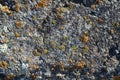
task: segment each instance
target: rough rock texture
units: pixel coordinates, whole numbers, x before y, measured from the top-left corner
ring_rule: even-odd
[[[4,80],[120,80],[120,0],[0,0],[0,79]]]

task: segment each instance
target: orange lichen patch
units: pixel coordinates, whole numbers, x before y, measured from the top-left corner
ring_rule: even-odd
[[[9,10],[10,9],[6,6],[3,6],[2,9],[3,12],[8,12]]]
[[[10,11],[8,6],[2,6],[0,3],[0,11],[10,13],[12,11]]]
[[[60,14],[59,14],[56,16],[60,19],[62,19],[64,17]]]
[[[98,4],[100,5],[103,1],[104,0],[98,0]]]
[[[59,69],[64,70],[64,64],[61,60],[61,62],[58,62],[54,65],[53,66],[54,70],[58,70]]]
[[[83,19],[86,20],[88,18],[85,16],[83,16]]]
[[[0,66],[6,69],[8,68],[8,65],[6,61],[2,61],[0,64]]]
[[[113,80],[120,80],[120,76],[115,76],[114,75]]]
[[[44,7],[42,8],[46,7],[47,3],[47,0],[42,0],[42,1],[37,3],[39,7]]]
[[[59,8],[55,8],[56,12],[60,12],[60,9]]]
[[[22,21],[16,21],[16,28],[20,29],[22,26]]]
[[[34,6],[35,10],[38,10],[39,9],[39,5],[37,4]]]
[[[75,67],[78,69],[83,69],[86,64],[84,61],[79,61],[78,63],[77,61]]]
[[[20,37],[21,35],[20,34],[16,32],[15,35],[15,37]]]
[[[15,9],[18,13],[20,11],[21,5],[20,4],[16,4],[15,7]]]
[[[32,74],[31,77],[33,80],[34,80],[38,77],[34,74]]]
[[[90,7],[94,10],[96,10],[96,5],[95,4]]]
[[[98,18],[98,22],[101,23],[103,23],[103,19],[102,18]]]
[[[84,35],[83,38],[83,42],[88,42],[89,38],[88,36]]]
[[[43,6],[43,7],[46,6],[47,2],[47,0],[42,0]]]

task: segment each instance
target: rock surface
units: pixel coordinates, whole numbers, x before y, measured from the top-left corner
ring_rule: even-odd
[[[0,79],[11,80],[69,80],[105,80],[112,79],[114,80],[119,79],[120,73],[120,0],[0,0]]]

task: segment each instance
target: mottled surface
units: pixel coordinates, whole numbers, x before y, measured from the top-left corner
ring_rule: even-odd
[[[60,0],[4,0],[0,0],[0,58],[0,79],[13,80],[71,80],[119,80],[120,72],[120,1],[118,0]]]

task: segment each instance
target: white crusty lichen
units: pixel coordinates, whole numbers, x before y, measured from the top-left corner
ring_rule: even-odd
[[[4,26],[3,28],[4,32],[9,32],[7,26]]]
[[[0,47],[0,53],[3,53],[7,51],[8,47],[8,45],[6,44],[1,44]]]

